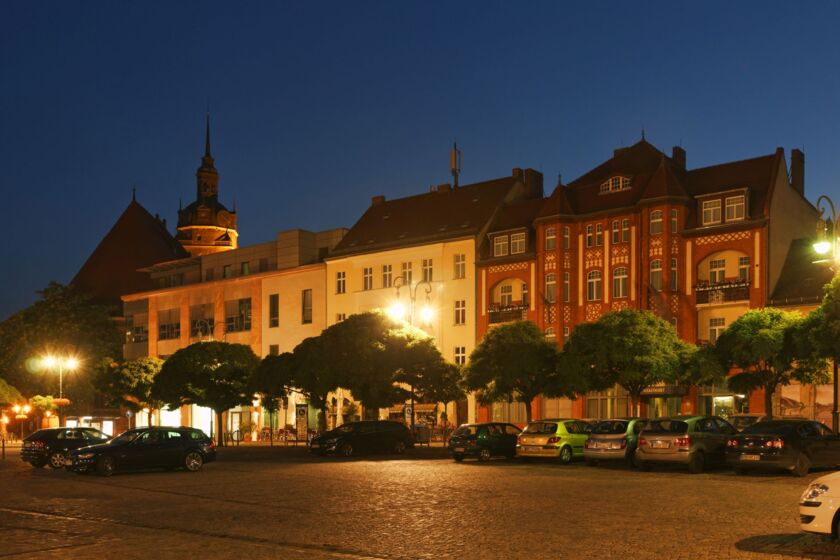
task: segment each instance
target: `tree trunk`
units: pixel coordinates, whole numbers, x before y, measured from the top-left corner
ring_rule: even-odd
[[[532,400],[534,399],[530,399],[525,402],[526,420],[526,422],[529,423],[532,421]]]
[[[320,414],[318,420],[319,431],[325,432],[327,427],[327,418],[328,410],[326,405],[320,409]]]
[[[776,385],[771,386],[765,386],[764,390],[765,392],[764,399],[765,409],[765,413],[768,420],[773,418],[772,399],[774,391],[775,391]]]
[[[273,447],[273,412],[269,411],[269,425],[270,443],[270,447]]]
[[[635,417],[641,417],[640,405],[640,401],[641,395],[636,393],[630,393],[630,397],[632,410],[632,415]]]
[[[217,445],[221,447],[225,447],[224,429],[223,431],[222,420],[223,410],[215,410],[217,422],[215,428]]]

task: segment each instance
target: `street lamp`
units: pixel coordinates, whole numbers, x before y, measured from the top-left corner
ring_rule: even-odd
[[[425,301],[424,305],[420,311],[420,319],[423,324],[428,324],[434,319],[434,310],[431,304],[430,295],[433,289],[431,283],[427,280],[422,280],[413,285],[405,280],[405,276],[399,276],[393,281],[393,286],[396,290],[396,300],[389,309],[388,312],[392,319],[401,321],[406,320],[406,310],[400,299],[400,288],[407,287],[409,298],[409,307],[407,315],[407,322],[413,326],[415,321],[417,293],[418,289],[421,285],[425,286]],[[411,388],[411,411],[410,422],[412,435],[414,435],[415,423],[415,413],[414,390],[413,385]]]
[[[818,240],[813,245],[813,249],[821,258],[815,263],[829,263],[831,270],[836,270],[840,256],[838,249],[838,240],[835,231],[835,227],[840,217],[831,198],[822,194],[817,200],[816,205],[820,213],[817,232]],[[840,428],[840,410],[838,400],[838,390],[839,386],[838,379],[838,357],[834,356],[832,360],[833,366],[833,395],[832,428],[836,434]],[[830,210],[828,220],[823,219],[826,210]]]
[[[21,434],[20,437],[22,442],[24,435],[24,420],[26,420],[31,409],[30,405],[26,404],[22,406],[17,404],[12,407],[12,409],[15,414],[15,418],[20,421],[20,430]]]
[[[42,359],[42,364],[49,370],[54,370],[57,368],[59,375],[59,398],[63,400],[63,374],[65,369],[69,372],[77,369],[79,365],[79,360],[71,356],[63,357],[59,357],[48,355]]]

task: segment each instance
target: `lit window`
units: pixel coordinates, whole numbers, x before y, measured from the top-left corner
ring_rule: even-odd
[[[494,237],[493,254],[495,257],[504,256],[508,255],[508,236],[504,235]]]
[[[632,182],[629,177],[615,176],[601,183],[599,191],[602,194],[621,191],[629,189],[632,187]]]
[[[703,225],[709,225],[721,223],[721,202],[718,198],[717,200],[707,200],[702,203],[702,221]]]
[[[546,303],[553,304],[556,300],[556,277],[555,273],[548,273],[545,277],[545,297]]]
[[[749,280],[750,259],[747,255],[743,257],[739,257],[739,281],[744,282],[750,281]]]
[[[726,222],[743,220],[745,216],[745,197],[742,195],[726,198],[725,203]]]
[[[628,271],[626,267],[619,267],[614,270],[613,275],[613,298],[626,298],[628,295]]]
[[[454,279],[462,279],[466,277],[466,254],[455,254],[454,257]]]
[[[653,235],[660,234],[662,231],[662,225],[663,215],[662,211],[657,210],[650,213],[650,234]]]
[[[336,294],[344,294],[346,290],[346,274],[343,270],[339,272],[336,272]]]
[[[392,286],[392,265],[388,264],[382,266],[382,284],[383,288],[388,288]]]
[[[662,290],[662,260],[653,260],[650,264],[650,286],[652,290],[658,291]]]
[[[600,271],[592,271],[587,274],[587,301],[598,301],[602,299],[602,277]]]
[[[525,252],[525,245],[526,237],[525,233],[515,233],[510,236],[510,254],[517,254]]]
[[[554,250],[556,246],[556,229],[553,227],[547,227],[545,234],[545,250]]]
[[[363,290],[373,290],[373,267],[364,267],[363,270]]]

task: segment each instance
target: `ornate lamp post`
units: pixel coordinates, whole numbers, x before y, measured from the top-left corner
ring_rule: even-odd
[[[22,405],[15,405],[11,408],[15,414],[15,418],[20,421],[20,437],[22,442],[24,435],[24,421],[28,418],[28,414],[31,409],[30,405],[26,404]]]
[[[420,319],[423,324],[428,324],[434,317],[434,311],[431,305],[430,295],[433,289],[431,283],[427,280],[422,280],[413,285],[405,280],[405,276],[399,276],[393,281],[393,286],[396,290],[396,300],[388,310],[389,315],[396,320],[406,320],[410,325],[414,326],[417,303],[417,292],[420,285],[425,286],[425,302],[423,307],[420,311]],[[414,389],[412,385],[411,390],[411,410],[410,423],[412,435],[414,435],[415,423],[415,414]],[[400,300],[400,289],[406,286],[410,303],[407,312]]]
[[[822,257],[817,263],[828,263],[832,270],[836,270],[840,261],[840,252],[838,252],[838,241],[835,228],[840,218],[831,199],[825,195],[821,195],[817,200],[816,206],[820,213],[820,218],[818,222],[818,239],[813,246],[814,251]],[[832,429],[836,434],[840,428],[840,411],[838,405],[838,357],[834,356],[832,360],[833,368],[833,394]],[[827,220],[823,219],[826,210],[831,210]]]
[[[59,377],[59,398],[56,402],[56,406],[63,406],[70,403],[64,398],[63,391],[63,374],[66,369],[69,372],[75,371],[79,365],[79,360],[72,356],[59,357],[51,355],[47,355],[41,359],[42,364],[47,370],[58,371]],[[63,415],[59,413],[59,424],[63,426]]]

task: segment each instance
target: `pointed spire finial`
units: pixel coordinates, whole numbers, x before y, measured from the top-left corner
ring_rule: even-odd
[[[557,186],[562,186],[562,174],[558,172],[557,179]]]
[[[642,127],[641,134],[641,138],[644,142],[645,140],[645,131],[644,127]]]
[[[209,107],[206,116],[206,130],[205,153],[205,157],[211,157],[211,153],[210,130],[210,118]]]
[[[133,185],[132,190],[132,202],[136,202],[136,185]]]

